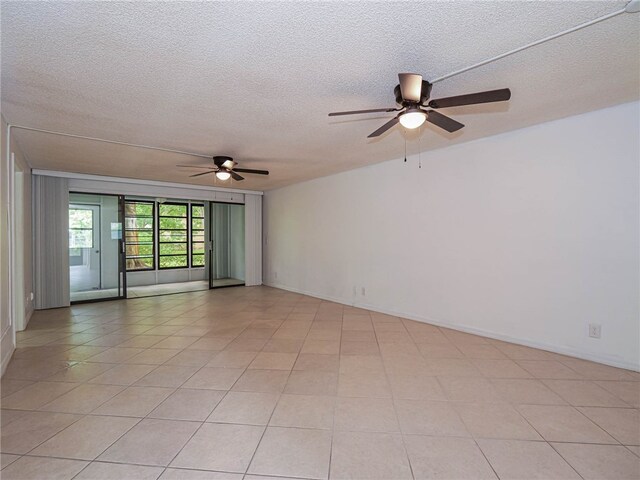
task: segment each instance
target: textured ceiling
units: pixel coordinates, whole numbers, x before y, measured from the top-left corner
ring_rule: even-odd
[[[242,167],[271,169],[269,178],[251,176],[232,187],[264,190],[402,156],[405,142],[399,126],[374,141],[366,136],[387,120],[379,115],[342,118],[327,118],[329,111],[394,106],[392,90],[401,71],[421,72],[428,80],[624,7],[625,2],[515,2],[257,2],[1,2],[2,114],[12,124],[213,155],[232,154]],[[513,89],[510,104],[451,108],[444,111],[468,126],[451,135],[430,126],[408,137],[408,153],[437,148],[639,98],[640,87],[640,14],[625,14],[433,85],[434,97],[505,87]],[[173,167],[177,163],[203,163],[204,159],[16,130],[17,139],[33,167],[87,173],[211,185],[211,176],[189,179],[187,173]]]

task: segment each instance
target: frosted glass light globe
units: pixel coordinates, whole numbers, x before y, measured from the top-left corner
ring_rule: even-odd
[[[402,126],[408,129],[414,129],[419,127],[425,122],[426,118],[425,112],[415,109],[417,110],[410,110],[400,115],[399,120]]]

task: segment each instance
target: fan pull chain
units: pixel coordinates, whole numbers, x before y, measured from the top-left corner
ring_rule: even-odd
[[[404,161],[406,164],[407,160],[407,146],[406,135],[404,138]]]
[[[421,170],[421,139],[423,131],[423,126],[420,127],[419,143],[419,167]]]

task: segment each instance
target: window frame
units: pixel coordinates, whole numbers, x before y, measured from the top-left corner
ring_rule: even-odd
[[[190,269],[190,263],[190,202],[182,202],[166,201],[159,205],[158,203],[156,228],[157,238],[157,270]],[[160,227],[160,218],[177,218],[186,220],[186,229],[165,229]],[[170,216],[160,214],[160,205],[169,205],[184,206],[186,209],[186,217]],[[186,238],[184,242],[164,242],[160,240],[160,230],[163,230],[179,232],[184,231]],[[182,254],[160,254],[160,244],[186,244],[186,253]],[[161,266],[161,257],[180,257],[182,256],[186,257],[186,265],[182,266],[164,267]]]
[[[95,218],[94,217],[94,210],[91,208],[84,208],[76,206],[70,207],[68,211],[77,210],[87,211],[91,212],[91,227],[88,228],[84,227],[73,227],[69,226],[68,229],[70,231],[78,231],[76,230],[83,231],[91,231],[91,246],[87,247],[69,247],[69,250],[94,249],[94,244],[93,231]]]
[[[156,202],[152,200],[138,200],[134,199],[130,200],[125,199],[124,204],[124,235],[123,235],[125,243],[125,270],[127,273],[132,272],[138,272],[155,271],[157,266],[156,257],[156,243],[157,245],[156,230],[157,219],[156,210]],[[147,268],[129,269],[127,266],[127,261],[131,258],[126,251],[129,245],[148,245],[148,243],[129,243],[127,236],[127,231],[150,231],[152,236],[152,252],[151,256],[144,256],[144,258],[152,258],[152,266]],[[131,229],[127,228],[127,218],[138,218],[127,216],[126,203],[147,204],[151,205],[152,211],[150,218],[152,219],[152,227],[149,229]],[[149,218],[146,215],[141,218]]]

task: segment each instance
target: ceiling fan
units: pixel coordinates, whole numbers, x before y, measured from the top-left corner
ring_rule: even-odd
[[[209,166],[205,165],[176,165],[177,167],[206,169],[207,171],[191,175],[189,177],[197,177],[214,173],[218,179],[224,181],[232,178],[237,181],[245,180],[244,179],[238,172],[243,173],[263,175],[267,175],[270,173],[265,170],[247,169],[234,167],[239,164],[234,161],[232,157],[226,156],[213,156],[213,165]]]
[[[467,105],[505,101],[510,99],[511,93],[508,88],[429,100],[432,87],[431,83],[422,79],[422,75],[410,73],[399,73],[399,83],[394,90],[396,102],[402,107],[398,108],[385,108],[329,113],[329,116],[336,116],[357,114],[386,112],[401,112],[367,137],[377,137],[399,123],[406,128],[411,129],[417,128],[427,121],[451,133],[465,127],[462,123],[440,113],[434,109]]]

